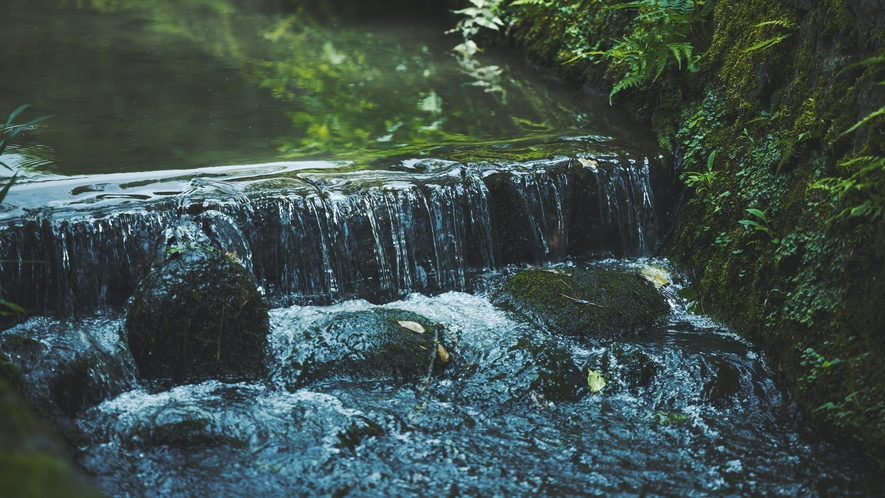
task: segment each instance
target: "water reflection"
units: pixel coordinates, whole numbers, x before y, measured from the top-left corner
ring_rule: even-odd
[[[609,110],[607,103],[541,77],[509,54],[489,53],[474,56],[482,64],[465,71],[452,51],[459,37],[443,34],[448,26],[419,2],[399,2],[381,9],[356,2],[281,2],[254,0],[149,1],[143,0],[40,1],[5,1],[0,24],[0,73],[13,76],[0,79],[0,108],[32,103],[36,115],[57,114],[36,130],[21,135],[19,154],[41,158],[19,161],[46,171],[67,174],[173,169],[267,161],[278,157],[370,160],[390,153],[423,155],[442,145],[523,139],[554,139],[563,135],[600,135],[630,141],[632,125]],[[486,92],[491,77],[502,91]]]

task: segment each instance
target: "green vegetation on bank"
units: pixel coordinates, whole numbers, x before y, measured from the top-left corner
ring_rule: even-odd
[[[709,312],[766,349],[774,369],[783,372],[808,415],[838,435],[855,442],[872,458],[885,462],[885,339],[880,312],[885,299],[885,73],[885,4],[847,0],[644,0],[626,3],[613,0],[522,0],[497,6],[507,37],[541,63],[558,67],[562,74],[610,94],[615,101],[651,121],[661,144],[672,152],[688,189],[668,251],[670,258],[695,279],[694,287]]]

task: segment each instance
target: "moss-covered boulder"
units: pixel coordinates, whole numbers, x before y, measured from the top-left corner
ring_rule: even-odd
[[[145,278],[136,292],[125,323],[128,344],[137,365],[140,376],[160,385],[178,384],[213,379],[232,381],[254,379],[264,372],[269,320],[266,307],[250,275],[243,267],[219,252],[198,248],[181,248],[171,254]]]
[[[574,336],[600,338],[613,338],[628,333],[640,332],[656,324],[669,310],[666,300],[641,276],[617,270],[572,268],[564,269],[550,269],[523,269],[508,279],[494,297],[494,304],[525,315],[539,326],[549,328],[552,332]]]
[[[414,382],[441,371],[454,361],[445,333],[445,327],[413,312],[383,308],[342,312],[319,317],[307,330],[295,332],[291,341],[277,345],[279,357],[288,359],[272,375],[290,390],[314,382],[327,379],[374,380],[397,382]]]
[[[48,426],[36,418],[27,405],[26,401],[8,381],[15,380],[16,375],[6,368],[0,376],[0,496],[9,497],[98,497],[103,496],[83,478],[66,459],[63,445],[57,440]],[[0,352],[0,361],[5,356]]]

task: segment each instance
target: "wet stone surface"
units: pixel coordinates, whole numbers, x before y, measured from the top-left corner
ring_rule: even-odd
[[[265,349],[267,344],[268,318],[264,302],[248,272],[229,257],[209,248],[181,246],[167,250],[173,252],[144,279],[135,295],[125,323],[128,346],[137,364],[140,377],[160,386],[215,379],[239,381],[257,378],[265,369]]]
[[[494,297],[495,305],[523,314],[540,326],[550,328],[554,333],[580,337],[612,339],[649,330],[668,313],[669,308],[663,296],[641,275],[617,270],[573,267],[560,269],[548,268],[521,270],[508,279]]]

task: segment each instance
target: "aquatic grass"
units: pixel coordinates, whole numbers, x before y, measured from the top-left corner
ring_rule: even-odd
[[[13,125],[13,120],[23,111],[30,106],[25,103],[14,110],[0,129],[0,158],[2,158],[11,139],[20,132],[52,116],[46,116],[40,117],[19,125]],[[7,300],[0,296],[0,316],[9,316],[15,314],[26,314],[25,310],[17,304]],[[0,190],[0,205],[2,203],[11,188],[17,179],[18,173],[11,167],[1,160],[0,165],[13,172],[13,176],[9,180]],[[2,288],[0,288],[0,293],[2,293]]]
[[[0,158],[1,158],[12,138],[22,131],[52,116],[52,115],[40,117],[19,125],[13,125],[12,122],[22,111],[29,107],[29,103],[20,106],[11,113],[0,131]],[[2,203],[9,190],[15,182],[17,178],[17,173],[16,171],[7,183],[0,191],[0,203]],[[0,165],[11,171],[15,170],[0,159]]]

